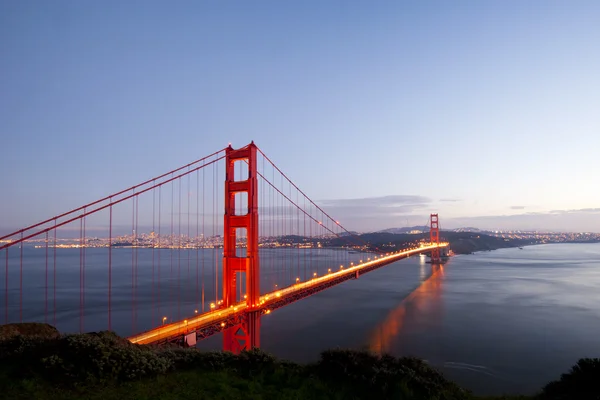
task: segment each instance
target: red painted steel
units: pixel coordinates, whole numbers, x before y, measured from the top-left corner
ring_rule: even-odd
[[[169,175],[206,160],[224,151],[224,149],[220,150],[200,159],[190,163],[154,178],[148,180],[144,182],[100,199],[93,202],[51,218],[27,227],[7,235],[0,237],[0,240],[3,240],[38,227],[77,212],[106,201],[110,201],[113,205],[112,198],[116,197],[146,185],[152,182],[165,177]],[[196,168],[179,176],[183,176],[205,166],[206,165],[202,165],[200,168]],[[66,222],[70,222],[79,218],[75,218]],[[2,246],[0,249],[2,249],[10,246]],[[90,215],[84,212],[83,215]],[[214,162],[218,161],[218,159],[212,161]],[[148,189],[153,189],[155,185],[154,186]],[[120,201],[130,198],[128,197]],[[169,182],[170,181],[164,182],[162,184]],[[26,240],[30,237],[28,237],[23,240]],[[46,232],[45,230],[40,233]]]
[[[432,243],[439,244],[440,242],[439,233],[438,214],[430,214],[430,242]],[[431,255],[432,263],[439,263],[440,259],[440,251],[438,246],[432,250]]]
[[[112,202],[112,196],[105,198],[109,203],[98,207],[90,211],[86,211],[76,216],[57,224],[55,219],[65,216],[70,215],[76,211],[83,209],[88,206],[82,207],[45,221],[20,230],[4,236],[0,240],[12,237],[20,233],[21,237],[6,244],[0,245],[0,250],[14,246],[29,239],[39,236],[45,233],[66,225],[72,222],[76,221],[105,209],[133,198],[181,178],[193,172],[195,172],[209,165],[216,163],[226,156],[221,156],[189,171],[172,177],[169,179],[142,190],[126,196]],[[27,235],[23,236],[24,232],[54,220],[56,224]],[[90,204],[97,205],[103,199]],[[122,191],[119,194],[126,192]]]
[[[224,330],[223,343],[223,350],[237,352],[259,346],[260,317],[253,309],[258,308],[260,299],[259,273],[258,234],[258,187],[256,158],[257,154],[257,148],[252,141],[248,146],[235,150],[231,146],[226,149],[225,166],[225,199],[223,263],[223,307],[227,308],[237,303],[236,289],[238,273],[245,272],[246,284],[246,302],[248,311],[241,322]],[[237,232],[239,228],[246,229],[246,257],[238,257],[236,252],[237,246]],[[235,181],[234,170],[236,161],[247,162],[248,168],[248,179],[241,181]],[[236,215],[235,197],[236,193],[247,193],[247,211],[245,215]]]
[[[145,208],[138,196],[152,191],[152,321],[156,320],[154,306],[158,297],[158,316],[161,317],[161,191],[169,182],[171,187],[170,240],[177,238],[175,243],[166,242],[171,247],[170,265],[173,280],[173,249],[177,249],[175,294],[171,291],[172,301],[177,296],[177,319],[181,320],[182,305],[186,306],[185,287],[181,287],[181,257],[187,257],[187,279],[182,283],[193,282],[190,275],[191,259],[184,252],[182,237],[182,217],[187,218],[187,238],[191,238],[190,221],[191,209],[190,174],[202,170],[202,210],[200,210],[200,176],[196,176],[196,237],[199,237],[200,211],[202,216],[202,236],[205,223],[204,167],[213,165],[213,236],[217,238],[218,199],[216,186],[220,176],[215,167],[218,161],[225,160],[223,256],[223,274],[221,278],[215,268],[215,286],[222,285],[222,298],[215,287],[215,301],[207,314],[223,312],[224,316],[205,326],[197,323],[188,327],[188,319],[167,325],[181,325],[176,336],[188,335],[196,329],[207,330],[198,334],[199,339],[215,332],[223,332],[223,349],[235,353],[260,346],[261,315],[349,279],[358,278],[363,274],[394,261],[400,257],[370,264],[358,270],[341,274],[313,260],[313,254],[302,251],[303,247],[312,247],[320,237],[344,237],[351,241],[356,241],[366,249],[373,247],[349,232],[308,197],[253,143],[235,150],[231,146],[208,156],[145,182],[0,238],[12,238],[6,243],[0,243],[0,250],[5,250],[5,318],[8,323],[8,256],[9,248],[38,236],[45,235],[44,318],[48,320],[49,307],[53,307],[53,320],[56,325],[57,247],[57,229],[78,220],[80,249],[79,270],[80,301],[79,328],[83,332],[86,301],[86,269],[91,260],[86,260],[87,234],[92,228],[92,220],[86,222],[86,217],[106,209],[108,216],[108,329],[112,329],[113,297],[117,293],[113,283],[113,239],[118,236],[113,228],[114,206],[131,199],[131,229],[133,233],[131,256],[131,320],[133,334],[137,330],[138,308],[142,303],[138,301],[138,264],[139,212]],[[259,178],[262,200],[266,211],[261,213],[269,216],[260,229],[267,238],[282,238],[282,256],[276,271],[271,268],[274,290],[260,297],[259,227]],[[202,258],[202,285],[199,281],[199,246],[196,251],[195,313],[191,321],[204,318],[198,309],[204,310],[204,258]],[[15,256],[19,271],[18,318],[23,321],[23,245]],[[430,240],[433,245],[440,244],[438,214],[430,214]],[[236,181],[235,164],[247,164],[248,176]],[[434,263],[440,262],[440,249],[427,247],[414,253],[430,251]],[[284,238],[294,236],[309,237],[310,246]],[[182,201],[182,180],[187,175],[187,206]],[[332,267],[343,269],[349,260],[341,260],[341,251]],[[158,203],[158,234],[156,247],[154,238],[156,203]],[[273,179],[266,179],[265,160],[273,167]],[[174,188],[176,180],[179,184],[178,206],[175,210]],[[245,254],[240,254],[243,240],[240,230],[246,230]],[[49,267],[52,268],[52,292],[49,291]],[[247,198],[247,208],[240,207],[239,198]],[[241,286],[237,287],[239,279],[245,279],[245,295]],[[53,254],[49,255],[49,240],[53,240]],[[303,258],[304,279],[301,278],[301,258]],[[281,182],[275,179],[275,170],[281,175]],[[262,171],[258,165],[258,157],[262,157]],[[51,306],[47,303],[50,295],[54,298]],[[263,274],[268,275],[268,267],[265,263]],[[305,286],[312,279],[317,283]],[[174,217],[178,220],[175,232]],[[158,277],[155,283],[155,266]],[[200,286],[202,302],[200,306]],[[290,286],[284,285],[296,281]],[[164,328],[152,328],[159,331]]]

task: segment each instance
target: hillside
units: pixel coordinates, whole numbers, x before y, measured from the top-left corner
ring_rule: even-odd
[[[511,247],[517,247],[534,243],[534,240],[510,240],[472,232],[458,232],[442,231],[440,234],[442,240],[449,242],[452,250],[457,254],[469,254],[478,251],[486,251]],[[349,243],[357,245],[367,245],[369,249],[373,250],[377,249],[385,251],[391,251],[417,245],[423,239],[428,240],[430,233],[420,234],[394,233],[388,232],[375,232],[360,235],[352,239],[351,243],[348,238],[339,238],[333,239],[328,243],[332,246],[341,246],[348,245]]]

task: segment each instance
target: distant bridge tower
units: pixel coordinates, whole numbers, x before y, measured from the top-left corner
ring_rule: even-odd
[[[439,233],[438,214],[430,214],[430,242],[432,243],[439,244],[440,242]],[[432,250],[431,254],[431,258],[432,264],[440,262],[440,251],[438,246]]]
[[[248,146],[235,150],[229,146],[226,150],[225,197],[223,265],[223,304],[227,308],[242,300],[236,297],[236,288],[238,273],[245,272],[246,284],[246,310],[236,318],[234,325],[225,329],[223,339],[223,350],[238,353],[243,350],[259,347],[260,329],[260,314],[258,310],[260,294],[259,277],[258,228],[258,190],[257,167],[257,148],[252,141]],[[246,257],[238,257],[236,253],[237,229],[245,229],[247,240]],[[247,193],[247,213],[243,215],[236,215],[235,198],[237,193]],[[245,162],[248,166],[248,179],[240,181],[234,181],[235,162]]]

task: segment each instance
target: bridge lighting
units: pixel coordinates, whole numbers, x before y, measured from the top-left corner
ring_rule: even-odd
[[[361,259],[360,262],[361,263],[364,261]]]
[[[165,315],[162,319],[162,323],[164,326],[166,319],[167,321],[167,317]]]
[[[185,325],[187,326],[188,322],[187,320],[184,320]]]
[[[331,273],[331,269],[328,269],[328,273]]]
[[[340,270],[343,270],[343,265],[340,265]]]
[[[216,307],[215,303],[210,303],[210,308],[213,309]]]
[[[315,278],[317,275],[316,271],[313,275]]]
[[[244,295],[244,299],[247,299],[247,295],[245,293]]]
[[[296,283],[298,283],[300,280],[298,276],[296,279]]]
[[[225,325],[225,324],[223,321],[221,324],[221,327],[224,327]]]
[[[266,296],[266,300],[269,300],[269,296]]]
[[[195,314],[199,313],[198,312],[197,308],[195,311],[194,309]]]
[[[280,297],[282,295],[279,293],[280,292],[276,293],[276,297]]]
[[[269,309],[267,309],[266,312],[266,314],[270,314],[271,310]]]

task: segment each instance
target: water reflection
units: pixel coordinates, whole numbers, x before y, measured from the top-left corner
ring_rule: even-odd
[[[433,264],[431,270],[431,275],[427,278],[423,280],[425,273],[425,262],[423,256],[420,263],[420,272],[422,281],[418,288],[409,294],[396,308],[391,311],[385,319],[373,330],[369,336],[368,346],[371,351],[378,353],[396,353],[402,352],[397,348],[392,348],[400,341],[396,339],[403,332],[403,327],[407,328],[419,326],[411,321],[421,319],[424,315],[429,316],[429,323],[425,324],[428,330],[435,327],[430,326],[441,324],[442,318],[442,303],[441,296],[444,278],[444,267],[440,264]]]

